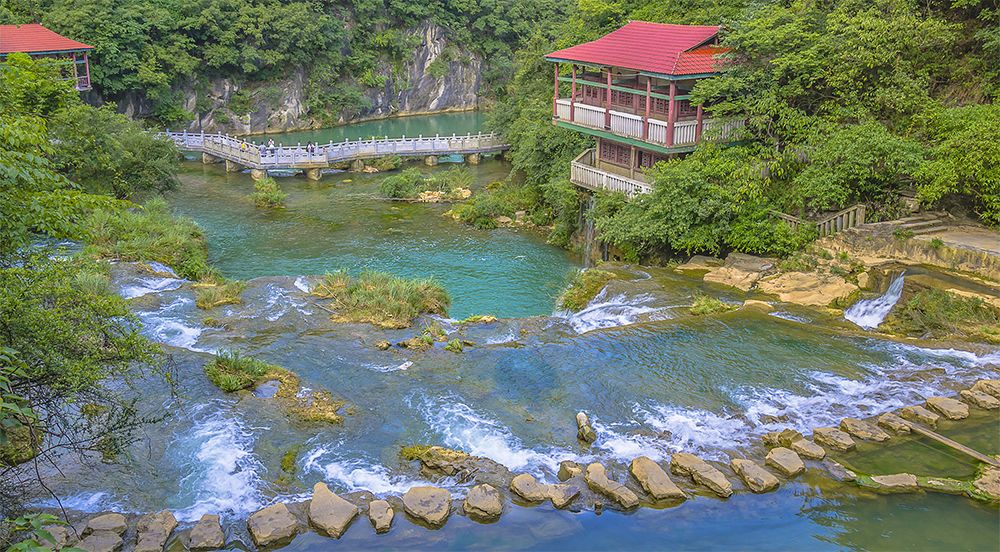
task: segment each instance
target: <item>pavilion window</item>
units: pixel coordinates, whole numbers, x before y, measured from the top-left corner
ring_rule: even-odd
[[[606,140],[600,140],[600,159],[607,162],[626,167],[630,165],[631,159],[631,147]]]

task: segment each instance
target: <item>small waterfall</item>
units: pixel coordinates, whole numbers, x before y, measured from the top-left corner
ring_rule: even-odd
[[[873,329],[879,326],[899,300],[902,292],[905,278],[905,271],[895,278],[884,295],[871,299],[859,301],[846,310],[844,314],[846,319],[865,329]]]
[[[592,255],[594,249],[595,235],[595,229],[594,222],[590,215],[594,207],[595,199],[595,195],[588,195],[587,205],[582,214],[583,244],[583,262],[584,268],[589,268],[593,266]]]

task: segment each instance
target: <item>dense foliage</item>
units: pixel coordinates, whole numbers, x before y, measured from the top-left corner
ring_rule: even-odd
[[[520,187],[534,191],[508,196],[538,198],[529,211],[548,212],[557,226],[552,240],[563,244],[576,221],[580,201],[567,181],[568,162],[592,143],[587,137],[551,125],[552,66],[542,58],[548,51],[595,38],[631,20],[722,25],[723,44],[729,48],[721,77],[700,81],[694,92],[695,102],[704,104],[711,117],[739,117],[747,123],[740,141],[722,148],[706,142],[688,157],[661,164],[649,173],[656,192],[627,203],[622,197],[601,196],[589,214],[605,240],[624,250],[645,254],[741,251],[786,254],[798,249],[811,236],[794,234],[771,215],[774,210],[811,218],[865,201],[871,219],[889,219],[901,214],[900,192],[913,193],[929,207],[943,202],[964,207],[987,224],[1000,224],[1000,107],[992,103],[1000,93],[1000,10],[994,2],[973,0],[886,0],[782,1],[746,2],[740,0],[676,1],[582,1],[564,24],[539,30],[519,55],[518,71],[488,121],[511,140],[513,165],[526,176]],[[475,203],[488,204],[492,199],[481,195]]]

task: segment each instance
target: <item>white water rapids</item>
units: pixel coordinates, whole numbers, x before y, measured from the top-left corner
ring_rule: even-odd
[[[859,301],[846,310],[844,314],[845,318],[862,328],[870,330],[878,327],[885,319],[891,310],[896,304],[901,296],[905,279],[905,273],[901,273],[891,283],[886,293],[879,297]]]

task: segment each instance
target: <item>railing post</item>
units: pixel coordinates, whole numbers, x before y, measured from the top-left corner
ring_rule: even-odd
[[[558,110],[559,88],[559,64],[555,62],[554,67],[554,86],[553,109],[553,118],[558,118]]]
[[[651,83],[652,77],[647,76],[646,85],[645,107],[643,119],[643,128],[642,132],[643,140],[648,140],[649,134],[649,122],[651,98]]]
[[[576,85],[576,66],[574,63],[572,66],[571,97],[570,98],[570,107],[569,118],[570,122],[575,121],[575,107]]]
[[[610,66],[607,71],[606,86],[606,99],[605,122],[605,129],[611,129],[611,120],[612,98],[612,72]]]

